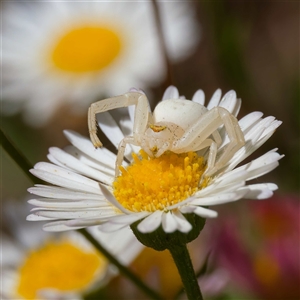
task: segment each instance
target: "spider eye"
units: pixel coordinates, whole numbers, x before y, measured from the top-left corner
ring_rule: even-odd
[[[150,125],[149,127],[155,132],[160,132],[166,129],[167,127],[168,126],[156,125]]]

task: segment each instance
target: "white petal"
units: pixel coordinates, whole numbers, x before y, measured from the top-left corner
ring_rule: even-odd
[[[204,189],[201,190],[194,194],[194,199],[195,197],[202,198],[208,196],[212,194],[225,193],[233,192],[237,190],[245,185],[245,181],[232,182],[228,184],[223,185],[221,180],[218,184],[214,183]]]
[[[244,190],[238,190],[236,191],[231,193],[227,193],[223,194],[223,193],[215,195],[213,195],[209,197],[201,198],[197,198],[194,200],[190,202],[190,204],[195,205],[208,206],[213,205],[217,205],[230,202],[236,201],[242,198],[248,192]]]
[[[112,177],[116,176],[115,175],[114,165],[110,166],[105,165],[101,162],[94,159],[89,156],[81,151],[73,145],[70,145],[66,147],[65,146],[64,151],[73,156],[77,159],[84,164],[93,168],[94,169],[98,170],[103,173]]]
[[[207,106],[208,111],[209,110],[213,108],[214,107],[218,106],[219,103],[221,98],[221,93],[222,95],[221,89],[217,89],[214,93]]]
[[[177,230],[177,223],[171,211],[166,212],[168,213],[163,213],[162,218],[162,224],[163,230],[167,233],[171,233]]]
[[[271,116],[270,116],[263,119],[262,119],[258,122],[246,133],[244,133],[245,137],[245,140],[248,141],[252,140],[254,142],[258,141],[259,138],[264,130],[270,126],[275,120],[275,118]]]
[[[173,211],[173,216],[177,223],[177,227],[179,231],[185,233],[189,232],[192,228],[192,226],[185,218],[181,213],[179,210],[175,210],[177,211]]]
[[[271,124],[265,128],[264,135],[269,135],[269,133],[273,134],[275,131],[283,122],[278,120],[275,120],[271,123],[273,124]]]
[[[115,207],[120,209],[123,213],[127,214],[131,214],[132,212],[126,209],[117,201],[113,195],[104,185],[100,184],[100,187],[103,194],[107,200],[115,206]]]
[[[124,137],[124,135],[118,125],[109,112],[105,112],[99,113],[97,116],[97,120],[100,128],[102,131],[117,149],[120,142]]]
[[[193,213],[196,207],[197,206],[190,205],[190,202],[189,204],[181,207],[178,209],[182,212],[181,213],[185,214],[189,213]]]
[[[142,221],[141,221],[137,227],[138,230],[143,233],[147,233],[155,231],[160,225],[162,221],[162,217],[163,211],[158,210],[153,213],[152,213]]]
[[[234,109],[232,111],[232,116],[233,114],[236,118],[240,110],[242,103],[241,99],[237,98],[236,101],[236,103]]]
[[[99,226],[100,230],[104,231],[105,232],[110,232],[121,229],[122,228],[132,224],[133,223],[141,219],[142,219],[148,215],[149,215],[149,212],[141,212],[139,213],[135,213],[128,215],[122,215],[114,217],[110,219],[103,224]]]
[[[200,89],[196,91],[192,98],[192,101],[200,104],[203,105],[205,104],[205,95],[203,91],[203,90]]]
[[[261,184],[256,184],[245,186],[244,189],[248,191],[247,192],[244,196],[244,198],[249,199],[265,199],[269,198],[273,195],[273,191],[278,189],[277,185],[272,183],[265,183]]]
[[[70,142],[72,144],[77,148],[94,159],[109,167],[114,166],[116,158],[116,155],[111,152],[105,148],[98,148],[96,149],[88,138],[84,137],[77,133],[73,131],[67,130],[65,130],[64,133],[67,138]]]
[[[29,214],[26,218],[27,221],[48,221],[52,219],[52,218],[41,216],[34,214]]]
[[[81,174],[89,177],[106,184],[111,185],[114,180],[114,177],[108,176],[92,168],[81,162],[77,159],[71,155],[60,149],[55,147],[51,147],[49,150],[50,154],[63,165]]]
[[[235,172],[239,173],[242,170],[246,170],[247,172],[244,176],[240,176],[245,180],[250,180],[261,176],[271,171],[279,165],[278,160],[280,160],[283,156],[278,154],[275,149],[273,149],[260,157],[254,160],[249,163],[238,168],[228,173],[228,174],[232,174]]]
[[[73,169],[69,168],[68,167],[63,165],[63,164],[50,154],[48,154],[47,157],[50,162],[61,167],[64,167],[66,169],[71,170]]]
[[[178,89],[174,86],[169,86],[165,91],[163,96],[162,99],[163,100],[175,99],[179,99],[179,94]]]
[[[69,199],[74,200],[74,201],[83,199],[96,200],[101,200],[105,199],[103,195],[101,194],[93,194],[71,190],[64,188],[52,186],[40,185],[35,185],[35,186],[28,189],[28,193],[29,192],[36,195],[48,198],[63,199]]]
[[[44,208],[40,210],[40,208],[35,208],[39,210],[34,211],[35,210],[33,208],[34,213],[34,215],[53,219],[71,219],[84,218],[82,219],[89,218],[103,218],[110,217],[115,215],[115,213],[113,209],[91,209],[93,208],[88,209],[70,210],[61,211],[55,210],[49,210],[46,208]]]
[[[199,206],[195,208],[194,213],[201,217],[206,218],[214,218],[218,216],[218,213],[216,211],[212,210],[202,207],[199,207]]]
[[[88,208],[92,208],[108,207],[108,205],[107,201],[99,200],[86,200],[60,199],[58,202],[56,199],[50,198],[43,198],[39,199],[31,199],[27,202],[32,205],[47,208],[59,208],[57,209],[73,207],[74,208],[83,208],[81,209]]]
[[[246,170],[242,169],[236,169],[232,171],[224,174],[219,177],[215,180],[215,183],[219,183],[223,185],[224,186],[231,183],[244,181],[244,179],[247,175],[248,174]]]
[[[86,227],[84,226],[73,227],[67,226],[65,223],[67,222],[63,221],[57,221],[49,223],[43,225],[43,230],[49,232],[58,232],[72,230],[80,229]]]
[[[30,172],[37,177],[45,181],[61,187],[69,188],[74,190],[87,192],[96,194],[100,194],[100,189],[98,183],[81,175],[72,172],[57,166],[47,163],[42,163],[42,162],[35,165],[35,169],[31,169]]]
[[[238,123],[242,130],[244,134],[248,131],[249,127],[250,128],[260,120],[264,113],[256,111],[249,114],[240,119]]]
[[[238,101],[236,97],[236,93],[234,90],[230,90],[232,91],[229,91],[225,94],[220,102],[219,106],[224,108],[230,112],[232,114],[235,110],[236,112],[236,106],[238,106]]]

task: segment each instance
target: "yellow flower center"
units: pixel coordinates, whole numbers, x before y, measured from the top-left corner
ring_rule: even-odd
[[[61,241],[59,242],[49,242],[39,249],[30,252],[19,270],[20,280],[18,286],[17,293],[26,299],[37,299],[37,292],[42,289],[47,289],[52,288],[64,292],[81,290],[89,286],[95,278],[96,274],[105,268],[106,262],[99,254],[93,251],[84,251],[78,248],[69,242],[65,241]]]
[[[124,208],[135,212],[146,211],[153,212],[157,210],[163,210],[167,207],[178,203],[189,197],[199,190],[207,186],[209,178],[201,179],[205,169],[205,165],[203,157],[199,157],[195,152],[176,154],[171,152],[167,152],[157,158],[151,158],[141,149],[140,156],[133,154],[134,161],[129,167],[125,168],[121,166],[120,169],[123,174],[115,179],[114,186],[114,196]]]
[[[70,30],[59,39],[51,53],[52,61],[57,68],[64,71],[76,73],[92,72],[101,70],[111,64],[119,54],[121,50],[121,40],[117,33],[110,29],[104,27],[92,26],[86,26]]]

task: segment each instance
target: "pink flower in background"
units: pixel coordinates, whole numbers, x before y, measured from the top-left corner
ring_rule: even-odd
[[[260,299],[268,299],[272,300],[277,299],[292,300],[300,298],[300,291],[299,287],[300,275],[299,236],[300,238],[299,217],[300,202],[296,196],[278,196],[273,198],[272,201],[263,201],[247,206],[247,214],[236,214],[236,218],[231,212],[230,219],[223,219],[223,225],[218,225],[217,234],[214,238],[214,254],[220,266],[226,268],[231,275],[232,283],[238,286],[244,291],[253,293],[247,299],[253,299],[254,295]]]

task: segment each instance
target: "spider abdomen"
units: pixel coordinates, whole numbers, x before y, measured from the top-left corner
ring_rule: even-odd
[[[193,102],[189,100],[179,99],[173,99],[169,100],[165,100],[159,103],[156,107],[153,113],[154,120],[155,124],[160,122],[169,123],[173,123],[185,130],[195,123],[207,110],[205,107],[198,103]]]

